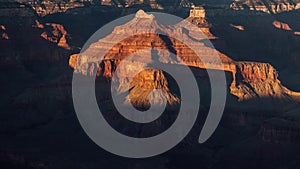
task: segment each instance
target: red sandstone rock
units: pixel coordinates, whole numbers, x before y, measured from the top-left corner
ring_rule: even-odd
[[[295,10],[300,8],[300,3],[287,0],[277,0],[271,1],[253,0],[235,0],[230,4],[231,9],[238,10],[244,10],[248,9],[254,11],[258,11],[268,13],[279,13],[281,12]]]
[[[74,69],[75,69],[77,62],[78,56],[80,55],[76,54],[74,54],[70,56],[69,62],[69,66]]]
[[[300,32],[296,31],[295,30],[294,35],[300,35]]]
[[[239,25],[235,25],[231,24],[230,26],[236,29],[241,31],[245,30],[244,27],[245,26]]]
[[[33,27],[39,28],[40,29],[44,29],[45,28],[43,24],[42,24],[37,20],[35,20],[35,24],[36,23]]]
[[[292,30],[288,24],[282,22],[276,21],[273,22],[274,27],[278,28],[279,29],[290,31]]]
[[[41,35],[41,37],[50,42],[55,43],[60,47],[64,48],[68,50],[70,50],[70,46],[68,45],[66,37],[67,33],[68,32],[64,29],[63,25],[58,24],[54,23],[48,23],[46,24],[45,33],[44,31]],[[42,28],[41,24],[40,23],[39,27]]]
[[[68,50],[70,50],[70,47],[67,43],[67,41],[64,34],[60,39],[57,45],[60,47],[62,47]]]

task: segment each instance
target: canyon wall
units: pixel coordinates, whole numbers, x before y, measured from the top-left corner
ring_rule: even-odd
[[[260,131],[259,132],[259,136],[263,141],[268,142],[283,144],[291,144],[298,143],[300,140],[300,134],[299,121],[292,121],[288,119],[280,118],[272,118],[267,120],[266,120],[261,127]]]
[[[231,93],[237,96],[241,100],[246,100],[257,97],[264,98],[272,98],[285,99],[289,99],[288,93],[286,93],[286,88],[283,87],[278,79],[278,74],[274,67],[269,64],[265,63],[245,62],[239,62],[237,65],[237,71],[235,75],[236,79],[236,85],[231,87]]]
[[[292,2],[294,1],[284,0],[268,1],[254,0],[256,1],[248,0],[235,0],[230,6],[231,9],[236,10],[242,10],[259,11],[267,13],[271,13],[274,14],[283,12],[288,11],[295,10],[300,8],[300,4],[298,1]]]
[[[83,7],[84,5],[84,4],[77,2],[72,1],[66,2],[65,1],[55,2],[47,0],[43,1],[27,1],[26,3],[31,6],[33,10],[35,10],[37,14],[41,16],[45,16],[49,14],[57,13],[61,12],[65,12],[69,9],[80,7]]]

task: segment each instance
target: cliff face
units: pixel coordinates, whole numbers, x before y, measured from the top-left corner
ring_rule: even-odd
[[[289,99],[288,93],[286,93],[286,88],[283,87],[278,79],[278,74],[276,70],[269,64],[263,63],[243,62],[239,62],[237,66],[236,81],[236,86],[231,86],[231,93],[239,98],[239,100],[248,100],[254,98],[270,98],[285,99]]]
[[[38,15],[43,16],[50,14],[62,12],[66,12],[69,9],[80,7],[82,7],[85,5],[82,3],[72,1],[66,2],[68,1],[59,1],[55,2],[47,0],[42,0],[40,1],[27,1],[26,3],[31,6],[33,10],[35,10]]]
[[[168,81],[163,71],[154,69],[150,69],[142,71],[135,76],[130,84],[130,93],[126,101],[130,101],[133,105],[136,105],[140,107],[145,107],[155,104],[153,105],[158,105],[163,103],[164,101],[164,97],[166,97],[166,100],[170,105],[179,103],[180,102],[179,98],[170,91]],[[151,92],[155,89],[163,91],[161,92],[163,93],[153,93]],[[125,89],[119,88],[120,93],[124,92]],[[149,97],[152,98],[150,103]],[[122,83],[122,81],[119,82]],[[121,80],[123,79],[118,79]]]
[[[282,144],[293,143],[298,143],[300,140],[300,134],[299,121],[295,122],[282,118],[274,118],[267,120],[262,126],[259,132],[259,135],[262,140],[266,142],[278,143]]]
[[[141,0],[127,0],[123,1],[119,0],[86,0],[82,1],[66,0],[60,0],[54,1],[46,0],[42,0],[32,1],[34,0],[25,1],[19,0],[19,2],[24,3],[28,5],[40,16],[45,16],[50,14],[66,12],[68,10],[73,8],[77,8],[91,6],[105,6],[123,8],[132,7],[130,6],[139,5],[148,6],[149,8],[156,9],[164,9],[164,7],[156,0],[151,0],[147,1]],[[191,3],[184,2],[177,4],[176,2],[175,5],[183,6],[188,5]],[[170,6],[174,6],[174,2],[170,3],[166,3]],[[166,4],[163,1],[162,4]]]
[[[231,9],[238,10],[246,10],[259,11],[267,13],[274,13],[272,14],[280,13],[285,11],[289,11],[299,9],[300,7],[300,3],[297,1],[281,0],[271,1],[253,0],[236,0],[230,5]]]
[[[259,136],[263,141],[268,142],[284,144],[290,143],[291,144],[298,143],[300,140],[300,129],[299,125],[300,123],[299,108],[294,109],[283,113],[281,116],[272,118],[265,121],[262,125],[259,132]]]
[[[188,8],[192,7],[194,5],[201,5],[205,4],[214,8],[211,10],[207,10],[209,15],[228,14],[228,11],[224,13],[224,9],[228,9],[229,7],[234,10],[246,10],[259,11],[267,13],[279,13],[281,12],[295,10],[300,8],[300,3],[296,0],[292,1],[286,0],[266,1],[258,0],[238,0],[234,1],[226,0],[221,1],[217,0],[212,1],[180,0],[164,0],[166,1],[158,0],[94,0],[86,0],[82,1],[70,0],[58,0],[54,1],[48,0],[30,0],[26,1],[22,0],[15,0],[22,5],[13,10],[8,10],[7,15],[10,12],[16,13],[19,8],[30,8],[34,10],[39,16],[45,16],[50,14],[67,12],[68,10],[76,8],[88,7],[103,7],[124,8],[122,9],[133,7],[131,8],[141,7],[145,7],[151,9],[155,9],[169,11],[171,12],[177,9]]]

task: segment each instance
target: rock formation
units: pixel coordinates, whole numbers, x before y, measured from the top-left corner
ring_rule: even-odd
[[[44,29],[46,27],[37,20],[35,20],[35,25],[32,26],[40,29]]]
[[[231,27],[233,27],[238,30],[243,31],[245,30],[244,26],[240,25],[238,25],[230,24]]]
[[[70,48],[70,47],[67,42],[66,35],[67,37],[67,32],[61,24],[51,23],[47,23],[46,25],[46,29],[41,35],[41,37],[50,42],[57,44],[58,46],[69,50]],[[44,28],[43,24],[37,23],[37,27],[40,28]]]
[[[66,12],[69,9],[74,8],[81,7],[85,6],[81,3],[72,1],[66,2],[68,1],[60,1],[56,2],[48,0],[43,0],[41,1],[27,1],[26,3],[32,7],[35,10],[38,15],[43,16],[50,14],[62,12]]]
[[[0,30],[1,38],[4,40],[9,40],[10,39],[6,31],[6,27],[4,25],[0,25]]]
[[[275,20],[273,23],[274,27],[277,27],[275,28],[280,29],[288,31],[292,31],[292,27],[291,29],[290,26],[286,23],[280,22]]]
[[[142,11],[138,11],[134,19],[124,25],[116,27],[112,33],[103,39],[99,40],[101,46],[96,43],[92,44],[85,52],[78,56],[74,54],[70,60],[70,65],[74,68],[74,62],[78,58],[75,71],[86,75],[95,75],[111,78],[122,60],[140,50],[150,48],[158,53],[158,60],[163,63],[179,64],[176,59],[170,57],[170,52],[176,53],[177,57],[181,58],[186,65],[203,69],[218,69],[227,71],[232,73],[233,80],[230,86],[230,92],[237,97],[240,101],[244,100],[248,100],[256,98],[276,98],[286,100],[292,100],[300,94],[288,90],[279,82],[277,71],[271,65],[266,63],[244,62],[235,62],[222,53],[218,52],[220,58],[222,62],[222,68],[219,67],[213,58],[207,58],[205,65],[199,59],[192,50],[188,48],[185,44],[175,39],[155,34],[150,34],[136,35],[119,42],[110,49],[106,49],[106,44],[112,43],[114,38],[132,32],[137,32],[138,29],[151,28],[153,32],[165,32],[168,34],[176,34],[183,36],[177,33],[180,32],[185,36],[187,35],[179,30],[182,28],[173,29],[165,27],[156,22],[155,17],[147,14]],[[125,76],[133,73],[136,67],[143,67],[145,63],[150,62],[154,58],[147,58],[149,54],[136,54],[135,59],[132,63],[125,64],[125,67],[120,68],[125,79],[119,79],[121,83],[126,80]],[[152,90],[158,87],[156,84],[164,84],[162,88],[168,93],[167,83],[162,72],[152,70],[141,74],[149,77],[147,83],[152,83],[148,89]],[[194,39],[189,39],[191,43],[198,44],[203,47],[201,50],[204,55],[213,51],[213,49],[207,47],[201,42]],[[141,83],[132,83],[133,92],[140,93],[146,84],[138,85]],[[97,50],[105,50],[109,50],[103,61],[99,61],[97,55]],[[160,79],[154,78],[153,74],[160,74]],[[168,52],[161,52],[160,49],[166,49]],[[135,94],[133,94],[138,97],[142,97]],[[169,102],[173,102],[170,98]],[[139,79],[142,79],[139,74]],[[139,100],[137,97],[135,100]]]
[[[92,33],[107,21],[112,20],[139,7],[123,8],[125,1],[131,5],[139,1],[101,0],[109,5],[103,8],[109,10],[99,13],[91,10],[96,6],[68,10],[64,13],[40,17],[28,5],[1,6],[0,13],[1,34],[6,33],[10,40],[0,40],[1,51],[0,58],[2,84],[0,88],[3,94],[1,99],[0,128],[1,140],[0,165],[5,168],[72,168],[95,168],[99,167],[128,169],[137,168],[183,168],[191,164],[200,168],[212,168],[216,169],[233,168],[256,169],[281,168],[294,169],[299,168],[299,118],[299,108],[291,111],[295,107],[275,101],[270,105],[263,102],[264,98],[292,101],[297,101],[297,93],[288,90],[281,84],[285,84],[297,90],[299,69],[299,24],[297,23],[298,11],[283,13],[274,17],[281,23],[277,28],[272,25],[274,19],[272,15],[257,16],[253,10],[250,15],[245,11],[237,11],[220,13],[211,11],[212,17],[206,14],[207,19],[213,27],[199,27],[211,40],[219,51],[228,77],[228,104],[239,107],[225,110],[222,121],[213,136],[204,144],[198,144],[197,140],[208,108],[207,104],[203,104],[202,99],[198,119],[188,137],[171,151],[154,159],[133,162],[130,158],[119,164],[117,158],[94,145],[82,130],[74,111],[72,99],[72,72],[66,65],[68,56],[79,51],[67,50],[57,45],[63,46],[65,38],[69,44],[80,47]],[[147,107],[149,103],[148,96],[155,98],[156,104],[161,104],[163,94],[171,104],[177,104],[181,97],[176,90],[176,86],[168,74],[155,68],[139,72],[134,71],[137,66],[144,66],[142,61],[135,59],[133,63],[126,62],[125,57],[148,48],[158,53],[158,60],[178,66],[176,58],[168,54],[172,52],[184,58],[186,64],[190,66],[198,81],[199,89],[207,91],[200,96],[209,98],[209,81],[202,63],[193,58],[194,54],[181,42],[155,34],[144,36],[135,36],[121,41],[110,50],[103,61],[88,60],[75,54],[70,57],[69,64],[76,69],[77,64],[82,70],[83,74],[97,74],[96,86],[106,98],[97,101],[106,118],[115,129],[131,136],[147,137],[155,135],[168,129],[176,115],[173,111],[168,111],[151,125],[131,125],[130,121],[121,119],[120,115],[111,110],[109,102],[110,83],[113,75],[120,72],[128,75],[130,71],[137,73],[130,84],[130,94],[126,100],[142,107]],[[62,24],[68,30],[64,40],[62,30],[53,34],[54,27],[44,24],[53,22]],[[153,29],[158,28],[159,23],[147,22],[153,17],[140,13],[139,25],[153,23]],[[109,37],[121,36],[135,29],[125,29],[129,25],[118,27]],[[51,40],[58,34],[58,38],[53,43],[39,37],[44,31]],[[152,89],[160,89],[164,92],[154,96],[150,93]],[[294,31],[278,30],[287,27],[281,24],[287,23]],[[161,27],[158,31],[171,32],[172,28]],[[97,41],[87,50],[98,50]],[[109,6],[116,1],[123,9]],[[186,6],[190,5],[190,0],[179,0]],[[252,99],[256,101],[251,108],[247,107]],[[220,42],[227,44],[220,48],[216,44]],[[121,77],[118,82],[126,82],[127,78]],[[117,91],[122,92],[127,89],[121,86]],[[117,11],[115,15],[111,17],[111,9]],[[191,39],[203,45],[205,41]],[[173,1],[155,1],[160,4]],[[293,84],[287,82],[285,78],[290,78]],[[239,43],[245,43],[246,48],[241,47]],[[146,59],[142,53],[136,56]],[[104,20],[97,16],[108,16]],[[231,53],[222,49],[235,50]],[[247,59],[256,62],[242,62]],[[279,70],[279,79],[275,69]],[[238,16],[230,15],[237,12]],[[199,23],[196,18],[193,23]],[[85,11],[92,11],[90,15]],[[182,34],[189,34],[186,30]],[[51,13],[51,8],[46,9]],[[72,39],[67,35],[72,34]],[[287,66],[292,71],[287,71]],[[107,43],[111,40],[106,38]],[[88,156],[82,158],[83,154]],[[230,56],[233,60],[225,56]]]
[[[26,1],[22,0],[15,0],[21,4],[18,8],[30,8],[34,10],[39,16],[45,16],[50,14],[67,12],[75,8],[81,8],[93,6],[94,7],[100,7],[135,8],[139,6],[158,10],[173,11],[179,9],[186,8],[195,7],[195,5],[201,5],[205,4],[209,7],[208,12],[211,15],[219,14],[221,13],[226,15],[229,11],[224,12],[224,10],[228,9],[229,7],[234,10],[247,10],[258,11],[268,13],[279,13],[285,11],[295,10],[300,8],[300,4],[298,1],[280,0],[273,1],[251,0],[239,0],[233,1],[230,6],[230,0],[220,1],[207,1],[183,0],[170,1],[148,0],[84,0],[77,1],[73,0],[58,0],[54,1],[48,0],[30,0]],[[17,11],[17,9],[13,11]]]
[[[299,9],[300,5],[299,1],[281,0],[270,1],[254,0],[236,0],[230,5],[231,9],[238,10],[246,10],[259,11],[267,13],[272,13],[274,14],[286,11],[289,11]]]
[[[235,75],[236,77],[236,86],[229,88],[231,89],[231,93],[239,98],[239,100],[247,100],[255,98],[275,98],[285,100],[285,99],[289,100],[299,96],[299,94],[293,93],[281,85],[280,81],[278,79],[278,74],[272,65],[265,63],[243,62],[239,62],[237,65],[237,71]]]
[[[74,54],[70,56],[69,61],[69,66],[74,69],[75,69],[77,63],[78,57],[80,55],[76,54]]]
[[[168,8],[173,7],[173,6],[178,7],[177,5],[181,6],[181,5],[186,7],[190,6],[191,2],[183,2],[178,4],[173,2],[169,3],[160,3],[156,0],[150,0],[146,1],[142,0],[124,0],[126,1],[120,0],[83,0],[79,1],[69,0],[59,0],[55,1],[47,0],[33,0],[25,1],[19,0],[19,2],[24,3],[30,6],[40,16],[45,16],[51,14],[65,12],[70,9],[88,6],[108,6],[113,7],[124,8],[131,7],[135,5],[144,5],[148,6],[153,9],[164,9],[163,4],[168,6]]]

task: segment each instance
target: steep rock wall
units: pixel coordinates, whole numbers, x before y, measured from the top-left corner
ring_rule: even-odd
[[[300,3],[287,0],[266,1],[257,0],[235,0],[230,6],[231,9],[236,10],[244,10],[259,11],[267,13],[272,13],[274,14],[283,12],[288,11],[299,9],[300,5]]]
[[[299,128],[297,123],[285,119],[279,118],[272,118],[274,119],[267,120],[262,126],[259,132],[259,135],[262,140],[266,142],[278,143],[281,144],[291,143],[295,143],[299,142],[300,138],[300,128]]]
[[[275,68],[271,65],[267,63],[244,62],[238,62],[237,67],[237,72],[235,76],[236,78],[236,84],[231,86],[231,93],[239,98],[239,100],[246,100],[254,98],[271,98],[286,99],[290,99],[291,97],[287,91],[289,90],[282,86],[278,78],[278,74]]]

